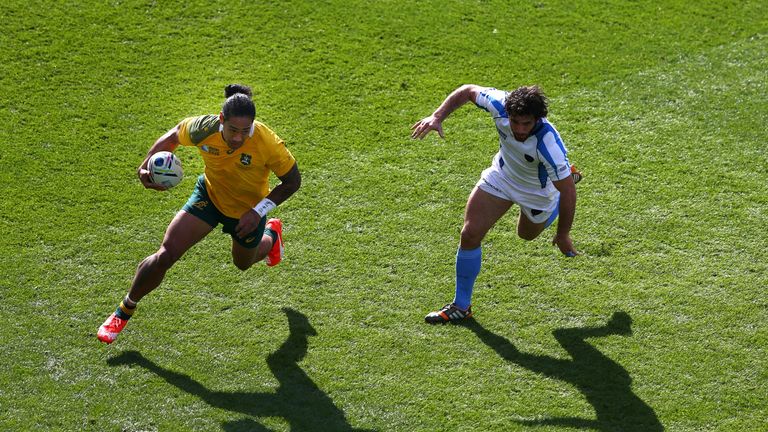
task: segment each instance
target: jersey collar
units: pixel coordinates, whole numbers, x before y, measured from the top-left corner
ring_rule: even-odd
[[[249,137],[253,137],[253,136],[255,129],[255,125],[256,124],[252,123],[249,133]],[[219,132],[222,132],[223,130],[223,125],[220,121],[219,128]]]

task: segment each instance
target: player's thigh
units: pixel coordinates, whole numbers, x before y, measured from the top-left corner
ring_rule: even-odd
[[[263,238],[266,226],[266,218],[261,218],[260,222],[256,229],[241,238],[235,232],[235,227],[239,221],[237,219],[225,218],[226,219],[223,223],[223,231],[231,235],[232,241],[232,256],[236,264],[250,262],[254,260],[258,254],[263,256],[266,252],[260,247],[262,236]]]
[[[247,265],[253,262],[259,254],[259,250],[258,243],[255,245],[258,247],[246,247],[238,243],[233,237],[232,246],[232,256],[233,260],[236,265]]]
[[[476,236],[484,236],[487,232],[510,208],[514,203],[511,201],[500,198],[489,193],[476,186],[473,190],[469,197],[465,211],[464,226],[463,232]]]
[[[164,249],[177,259],[212,231],[215,228],[200,218],[181,209],[175,216],[166,230],[162,245]]]

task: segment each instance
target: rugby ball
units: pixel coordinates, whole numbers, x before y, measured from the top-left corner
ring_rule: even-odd
[[[179,184],[183,177],[182,165],[180,159],[171,152],[165,151],[161,151],[152,155],[148,163],[148,169],[150,173],[150,178],[152,183],[163,186],[167,188],[171,188]]]

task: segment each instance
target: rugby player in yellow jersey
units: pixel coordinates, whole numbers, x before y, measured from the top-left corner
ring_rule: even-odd
[[[266,220],[267,213],[285,201],[300,188],[301,177],[296,161],[279,137],[265,125],[255,120],[255,108],[251,98],[251,88],[234,83],[225,88],[225,101],[219,114],[187,118],[157,140],[138,169],[138,176],[145,188],[161,190],[165,188],[151,182],[147,165],[151,156],[160,151],[172,151],[180,145],[197,147],[205,163],[204,174],[199,177],[191,197],[170,223],[159,249],[140,263],[129,291],[116,310],[99,328],[97,336],[102,342],[111,343],[123,329],[135,310],[137,302],[161,283],[166,273],[184,253],[210,233],[221,222],[224,231],[232,236],[232,258],[235,265],[243,271],[265,258],[268,266],[275,266],[283,257],[282,224],[279,219]],[[271,171],[282,181],[273,189],[269,191],[269,177]]]

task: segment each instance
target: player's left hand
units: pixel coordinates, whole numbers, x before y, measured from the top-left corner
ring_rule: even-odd
[[[261,218],[256,211],[252,209],[245,212],[241,217],[235,229],[235,233],[239,238],[243,238],[255,230],[256,230],[260,222]]]
[[[556,234],[552,240],[552,244],[557,246],[563,254],[569,257],[574,257],[579,254],[574,248],[571,239],[569,235],[562,235]]]
[[[423,139],[430,131],[435,130],[441,138],[444,138],[444,133],[442,127],[442,121],[433,115],[432,115],[423,119],[411,126],[412,133],[411,138],[414,139]]]

